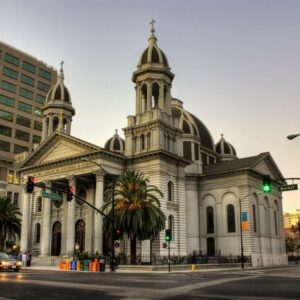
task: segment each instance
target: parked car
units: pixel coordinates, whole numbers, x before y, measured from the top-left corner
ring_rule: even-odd
[[[14,258],[10,257],[7,253],[3,252],[0,252],[0,271],[7,270],[12,270],[16,272],[20,271],[22,264],[22,263]]]

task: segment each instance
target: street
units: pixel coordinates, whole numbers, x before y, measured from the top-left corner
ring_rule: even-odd
[[[218,270],[210,271],[171,273],[94,273],[61,271],[23,270],[19,273],[7,272],[0,273],[0,299],[86,299],[90,300],[97,299],[179,299],[292,299],[300,299],[300,265],[284,267],[257,269],[235,270]]]

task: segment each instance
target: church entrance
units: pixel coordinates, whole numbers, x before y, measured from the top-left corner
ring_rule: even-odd
[[[77,221],[75,227],[75,243],[78,243],[80,252],[84,251],[85,247],[85,221],[81,219]]]
[[[213,238],[207,238],[207,256],[215,256],[215,239]]]
[[[59,256],[61,252],[61,223],[58,221],[54,223],[52,229],[52,242],[51,251],[51,255],[55,256]]]

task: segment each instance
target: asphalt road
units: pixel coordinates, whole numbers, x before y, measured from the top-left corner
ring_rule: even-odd
[[[300,266],[296,266],[264,269],[252,269],[228,271],[204,271],[192,273],[108,273],[98,273],[24,270],[19,273],[5,272],[0,273],[0,300],[9,299],[28,299],[32,300],[55,299],[85,299],[89,300],[132,299],[239,299],[247,300],[258,299],[300,299]]]

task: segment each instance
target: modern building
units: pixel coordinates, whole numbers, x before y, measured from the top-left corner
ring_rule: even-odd
[[[20,180],[15,167],[18,162],[19,156],[23,156],[25,152],[30,153],[33,149],[35,144],[41,143],[42,129],[42,113],[41,108],[44,104],[47,93],[50,88],[57,81],[57,74],[56,70],[36,58],[0,41],[0,195],[6,195],[13,201],[18,204],[20,191]]]
[[[287,263],[284,238],[282,202],[282,195],[278,190],[277,178],[284,178],[269,152],[239,159],[235,149],[222,135],[219,142],[215,143],[210,132],[200,119],[184,108],[182,101],[173,97],[171,92],[174,75],[164,52],[158,47],[154,29],[152,25],[147,47],[142,53],[132,77],[136,92],[135,111],[132,115],[127,117],[127,126],[123,129],[125,138],[121,138],[117,132],[101,147],[70,135],[71,121],[75,113],[69,92],[64,84],[64,74],[62,68],[56,84],[50,89],[42,109],[44,120],[42,143],[21,163],[20,168],[24,187],[28,176],[34,176],[42,188],[35,188],[34,193],[30,194],[23,191],[23,216],[21,246],[22,251],[29,250],[42,257],[57,256],[73,256],[75,242],[81,251],[108,253],[111,247],[102,230],[103,217],[81,201],[66,201],[66,192],[49,202],[54,190],[65,191],[70,185],[75,187],[75,193],[96,207],[101,207],[104,202],[104,192],[110,177],[103,170],[112,174],[120,174],[126,169],[134,169],[142,171],[147,179],[164,193],[160,206],[167,217],[166,228],[172,229],[171,254],[180,255],[199,253],[209,256],[223,255],[240,256],[242,247],[246,256],[251,256],[253,265],[278,265]],[[141,256],[149,254],[167,255],[168,251],[164,246],[166,232],[162,231],[150,245],[150,241],[138,241],[137,251]],[[262,194],[262,179],[265,174],[271,177],[273,188],[271,193]],[[128,239],[124,236],[115,252],[130,253],[130,244]]]

